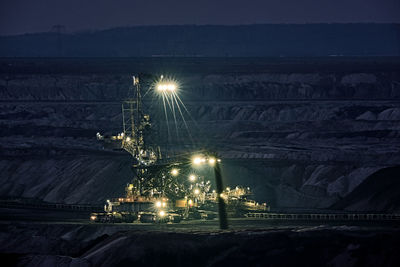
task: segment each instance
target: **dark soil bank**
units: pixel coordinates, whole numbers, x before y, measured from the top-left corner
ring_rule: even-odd
[[[288,228],[283,230],[245,230],[225,232],[215,231],[211,232],[179,231],[130,230],[121,226],[108,226],[38,225],[1,226],[0,252],[2,260],[8,260],[13,264],[32,266],[397,266],[400,262],[400,233],[398,229],[376,230],[367,230],[357,227],[299,227],[292,229]]]

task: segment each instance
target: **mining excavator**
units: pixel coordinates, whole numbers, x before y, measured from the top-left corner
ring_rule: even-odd
[[[106,200],[103,213],[91,213],[90,220],[94,222],[112,223],[123,222],[129,223],[136,222],[146,223],[167,222],[177,223],[182,220],[195,219],[213,219],[217,217],[217,202],[223,200],[227,205],[227,211],[230,216],[241,216],[250,211],[265,211],[270,208],[265,204],[260,204],[252,200],[250,188],[238,186],[232,189],[228,187],[219,193],[212,189],[212,181],[195,170],[201,166],[219,164],[222,159],[206,151],[195,151],[171,155],[163,155],[160,148],[152,138],[152,125],[149,114],[144,113],[141,88],[138,76],[133,76],[131,85],[128,91],[128,96],[122,103],[122,132],[115,135],[108,136],[97,133],[97,139],[102,142],[105,149],[123,149],[131,155],[132,163],[133,179],[127,185],[125,189],[125,196]],[[175,110],[179,110],[182,114],[177,95],[178,86],[176,81],[162,77],[156,82],[148,87],[146,93],[153,91],[162,96],[163,105],[166,117],[168,107],[175,117]]]

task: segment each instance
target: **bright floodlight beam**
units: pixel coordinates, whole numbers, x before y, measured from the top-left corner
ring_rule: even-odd
[[[189,176],[189,180],[192,182],[194,182],[196,180],[196,176],[192,174],[192,175]]]
[[[207,160],[207,158],[200,156],[196,156],[192,159],[192,163],[195,165],[200,165],[206,162]]]
[[[221,160],[214,157],[210,157],[206,158],[206,157],[197,156],[193,158],[192,157],[192,161],[193,165],[200,165],[207,162],[212,166],[215,165],[216,162],[221,162]]]
[[[208,161],[210,165],[214,165],[216,161],[216,159],[212,157],[213,158],[209,158]]]
[[[157,84],[157,90],[160,92],[168,92],[172,93],[176,91],[177,87],[178,86],[174,83],[168,82],[170,83],[161,82]]]
[[[173,169],[172,168],[171,173],[173,176],[177,176],[179,174],[179,170],[177,169]]]
[[[200,157],[194,157],[192,161],[194,165],[200,165],[202,162],[202,158]]]

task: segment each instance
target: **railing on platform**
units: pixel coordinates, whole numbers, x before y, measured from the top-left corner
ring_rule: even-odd
[[[306,213],[295,213],[291,214],[279,213],[247,213],[245,216],[248,218],[253,218],[275,220],[306,220],[335,221],[333,220],[340,221],[348,221],[346,220],[354,221],[358,220],[359,221],[372,221],[377,220],[381,221],[385,220],[390,221],[395,221],[400,220],[400,214],[385,214],[363,213],[364,214],[358,213],[341,213],[335,214],[323,213],[319,214],[313,213],[308,214]]]
[[[27,202],[5,201],[0,201],[0,207],[7,208],[25,208],[30,209],[28,208],[44,209],[59,210],[78,211],[99,212],[104,210],[103,206],[89,205],[84,204],[82,205],[78,204],[74,204],[52,203],[40,203],[30,202],[32,203]]]

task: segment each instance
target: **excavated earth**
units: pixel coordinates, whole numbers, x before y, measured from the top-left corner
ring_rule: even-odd
[[[186,131],[185,123],[178,118],[176,126],[170,120],[167,126],[160,99],[152,99],[151,92],[145,96],[145,106],[152,115],[154,128],[158,134],[156,140],[169,155],[202,149],[217,151],[222,159],[223,177],[226,186],[244,185],[252,188],[258,201],[267,202],[273,210],[314,209],[329,209],[364,212],[400,212],[400,62],[398,58],[377,58],[250,59],[162,58],[138,59],[0,59],[0,197],[62,203],[102,205],[106,199],[123,195],[125,186],[132,178],[129,155],[122,151],[106,149],[95,138],[97,132],[108,134],[122,132],[121,101],[126,97],[132,74],[140,73],[144,84],[162,74],[173,75],[180,83],[179,94],[190,116],[183,110],[190,135]],[[219,231],[216,222],[178,225],[95,225],[72,215],[73,222],[55,218],[49,222],[33,222],[33,218],[50,218],[57,213],[43,211],[21,221],[18,216],[28,216],[22,211],[2,209],[0,227],[0,256],[4,265],[37,266],[128,266],[136,265],[171,266],[399,266],[399,225],[382,226],[378,224],[349,226],[348,222],[336,225],[289,225],[247,221],[232,222],[230,231]]]
[[[104,150],[95,137],[95,133],[119,133],[122,129],[120,103],[126,97],[132,74],[141,73],[144,83],[156,79],[151,74],[172,74],[180,83],[180,96],[190,114],[183,110],[191,135],[188,135],[184,124],[178,115],[178,137],[169,117],[170,138],[167,134],[161,100],[147,94],[145,105],[153,117],[155,131],[160,133],[157,142],[170,145],[164,147],[168,153],[206,149],[218,152],[223,159],[224,178],[226,186],[245,185],[253,189],[257,200],[268,203],[274,208],[323,208],[338,207],[349,210],[400,211],[399,194],[394,190],[384,197],[372,190],[380,184],[369,181],[377,171],[390,168],[393,178],[387,187],[399,188],[397,166],[400,161],[400,64],[398,58],[343,59],[164,59],[4,59],[0,61],[0,197],[35,198],[50,202],[102,204],[107,198],[123,195],[124,185],[131,180],[130,157],[122,151]],[[371,187],[363,187],[371,194],[350,195],[365,182]],[[351,197],[352,203],[344,202]]]

